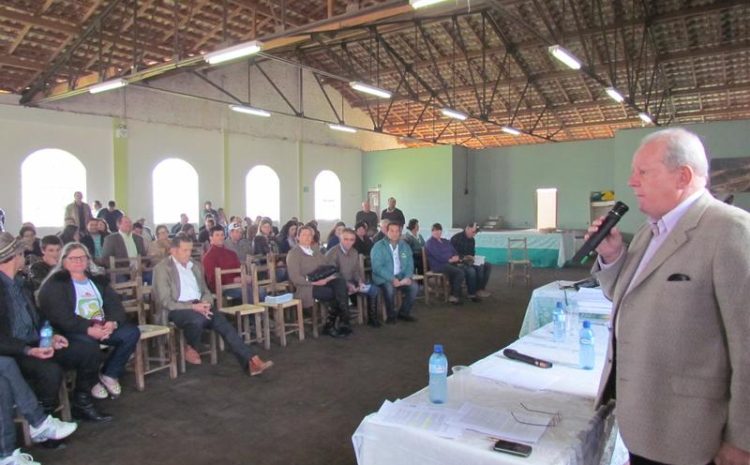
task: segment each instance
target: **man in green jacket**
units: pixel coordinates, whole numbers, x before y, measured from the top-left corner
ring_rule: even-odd
[[[419,288],[412,278],[414,271],[414,265],[411,247],[405,241],[401,240],[401,225],[397,223],[390,223],[386,234],[387,238],[376,243],[371,250],[371,255],[373,282],[383,290],[387,312],[386,324],[395,324],[397,318],[408,322],[415,322],[416,318],[411,315],[411,310]],[[395,295],[396,289],[402,293],[402,304],[397,314],[395,310]]]

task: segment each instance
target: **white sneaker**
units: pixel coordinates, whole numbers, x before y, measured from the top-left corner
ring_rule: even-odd
[[[30,454],[22,453],[20,449],[16,449],[13,454],[0,460],[0,465],[42,465],[38,462],[34,461],[32,456]]]
[[[72,422],[64,422],[50,415],[48,415],[42,424],[37,428],[30,426],[30,434],[33,443],[40,443],[49,440],[58,440],[66,438],[76,430],[78,425]]]
[[[490,297],[491,295],[492,294],[485,290],[480,290],[475,294],[479,297],[484,298]]]

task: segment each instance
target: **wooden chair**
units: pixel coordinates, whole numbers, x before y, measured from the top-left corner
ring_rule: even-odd
[[[528,287],[531,283],[531,276],[530,272],[531,268],[531,262],[528,257],[527,240],[526,238],[508,238],[507,247],[507,276],[508,284],[513,285],[515,268],[521,268]]]
[[[215,268],[216,296],[216,307],[217,311],[233,316],[239,333],[246,343],[258,342],[263,344],[266,349],[270,349],[270,325],[268,309],[260,305],[253,305],[248,303],[248,280],[245,268],[241,266],[240,268],[223,270],[219,268]],[[232,306],[226,305],[225,290],[240,289],[241,293],[241,302],[232,302]],[[240,273],[240,283],[222,284],[222,276],[229,274],[234,275]],[[253,315],[255,324],[255,338],[252,337],[252,326],[249,321]],[[220,347],[223,351],[223,340],[220,340]]]
[[[269,313],[273,310],[274,329],[277,336],[282,347],[286,347],[287,343],[286,335],[297,333],[300,341],[304,340],[305,336],[303,308],[301,300],[297,299],[292,299],[286,302],[278,304],[269,303],[260,301],[260,289],[262,288],[271,294],[273,291],[273,279],[270,278],[270,272],[267,260],[265,265],[260,265],[248,258],[250,262],[250,273],[252,282],[253,296],[253,301],[259,305],[268,309]],[[296,322],[286,323],[285,318],[288,309],[296,309]]]
[[[423,251],[422,256],[424,275],[424,283],[425,303],[429,304],[430,300],[428,299],[433,295],[447,304],[450,292],[449,282],[447,276],[442,273],[438,273],[429,271],[429,265],[426,251]]]
[[[185,352],[186,341],[184,336],[184,332],[173,323],[168,321],[167,312],[162,310],[158,305],[159,299],[152,288],[151,297],[151,307],[153,310],[150,314],[153,321],[160,325],[167,326],[173,329],[177,347],[179,351],[179,371],[183,373],[186,371]],[[210,364],[216,364],[218,360],[217,343],[217,336],[215,331],[209,329],[209,348],[198,355],[210,355]]]
[[[142,282],[141,265],[140,257],[130,258],[115,258],[114,256],[110,256],[107,266],[107,272],[110,278],[110,282],[113,283],[129,281],[135,281]]]
[[[149,314],[152,307],[150,300],[150,292],[147,298],[143,291],[144,286],[136,281],[110,284],[120,296],[127,315],[128,314],[135,315],[141,335],[136,347],[134,359],[134,369],[136,381],[136,388],[140,391],[145,390],[145,375],[166,369],[170,369],[170,378],[174,379],[177,375],[176,349],[175,332],[173,328],[165,325],[148,324],[152,319]],[[152,348],[157,355],[152,355]],[[148,298],[148,305],[145,303]]]

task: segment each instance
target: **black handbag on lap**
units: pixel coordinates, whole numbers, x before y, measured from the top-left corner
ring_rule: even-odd
[[[318,267],[312,272],[306,275],[306,280],[309,282],[313,282],[321,280],[330,277],[338,272],[338,268],[333,265],[323,265]]]

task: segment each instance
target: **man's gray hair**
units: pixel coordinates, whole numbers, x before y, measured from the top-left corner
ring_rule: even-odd
[[[663,156],[663,163],[670,169],[675,169],[681,166],[688,166],[692,168],[695,174],[703,178],[708,178],[708,162],[704,147],[699,137],[695,134],[683,128],[668,128],[653,133],[647,136],[642,140],[641,147],[653,142],[663,142],[665,145],[665,152]]]

